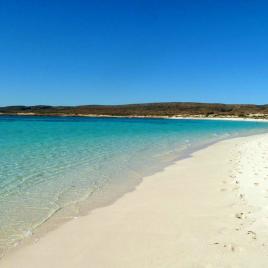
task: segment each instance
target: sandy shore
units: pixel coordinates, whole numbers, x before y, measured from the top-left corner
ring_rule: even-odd
[[[193,154],[193,157],[179,161],[168,167],[163,171],[145,178],[135,191],[127,193],[121,198],[109,206],[94,210],[87,216],[75,219],[50,232],[38,241],[14,251],[0,261],[0,268],[54,268],[58,267],[71,268],[77,267],[82,268],[106,268],[179,267],[255,267],[268,267],[268,134],[233,139],[220,142]]]

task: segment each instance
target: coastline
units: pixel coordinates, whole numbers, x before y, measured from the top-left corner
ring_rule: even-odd
[[[215,116],[211,117],[209,116],[207,117],[202,115],[186,116],[182,115],[166,116],[153,116],[126,115],[122,116],[120,115],[92,114],[48,114],[26,113],[18,113],[12,114],[0,113],[0,116],[20,116],[47,117],[79,117],[84,118],[111,118],[142,119],[171,119],[192,120],[216,120],[235,121],[256,122],[268,122],[268,119],[264,118],[250,117],[224,116]]]
[[[220,267],[228,267],[232,264],[242,267],[251,267],[247,256],[253,256],[255,265],[258,257],[261,266],[268,263],[268,258],[264,253],[266,248],[265,241],[267,234],[263,225],[264,221],[262,207],[264,200],[257,198],[254,194],[254,190],[266,191],[257,182],[248,180],[259,180],[256,174],[256,168],[261,170],[258,175],[266,178],[266,166],[262,159],[268,142],[268,134],[261,134],[252,136],[224,140],[194,153],[192,157],[180,160],[155,174],[144,178],[134,191],[129,192],[110,205],[93,210],[89,215],[73,219],[47,234],[38,241],[14,250],[0,261],[0,267],[90,267],[147,267],[172,267],[180,265],[184,267]],[[254,163],[253,168],[245,173],[243,169],[248,169],[248,163]],[[259,232],[264,241],[259,241]],[[240,176],[246,176],[242,182]],[[250,148],[254,150],[251,154]]]

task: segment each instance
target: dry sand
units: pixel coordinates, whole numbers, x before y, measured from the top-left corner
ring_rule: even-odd
[[[233,139],[220,142],[193,154],[193,157],[179,161],[168,167],[163,171],[145,178],[135,191],[127,193],[111,205],[94,210],[87,216],[74,219],[55,230],[48,233],[35,243],[23,247],[9,254],[0,261],[0,268],[86,268],[115,268],[186,267],[268,267],[268,134]]]

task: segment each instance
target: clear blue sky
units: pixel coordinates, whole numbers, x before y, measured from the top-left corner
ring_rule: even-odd
[[[0,0],[0,105],[23,104],[29,105],[38,104],[66,105],[89,104],[111,104],[170,101],[191,101],[237,103],[268,103],[268,1],[192,1],[188,0],[182,1],[143,1],[128,0],[121,1],[89,0],[85,1],[31,0]]]

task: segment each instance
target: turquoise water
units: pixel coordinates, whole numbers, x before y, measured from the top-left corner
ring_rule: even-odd
[[[81,206],[88,205],[94,200],[94,196],[98,196],[98,200],[104,200],[108,194],[113,195],[122,185],[158,170],[164,167],[190,150],[194,150],[209,143],[225,138],[268,131],[268,123],[224,121],[194,120],[138,119],[51,117],[32,117],[0,116],[0,247],[4,249],[13,245],[18,241],[28,236],[52,216],[65,209],[72,208],[72,213],[79,214]]]

